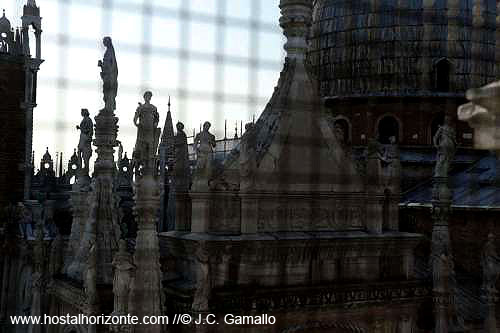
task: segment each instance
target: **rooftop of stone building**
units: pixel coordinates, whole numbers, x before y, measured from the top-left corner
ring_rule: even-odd
[[[453,207],[460,209],[485,210],[496,210],[500,209],[500,184],[498,174],[499,162],[494,154],[489,154],[478,160],[465,170],[450,173],[450,187],[453,193]],[[429,180],[403,194],[400,205],[413,208],[422,207],[431,207],[432,191],[432,180]]]
[[[444,0],[430,1],[415,0],[400,2],[393,0],[370,1],[319,0],[315,4],[313,28],[311,32],[309,58],[321,84],[320,91],[323,96],[432,96],[444,93],[463,93],[469,88],[483,85],[495,79],[495,60],[496,0],[481,1],[481,10],[476,10],[477,5],[471,0],[449,1]],[[476,45],[473,41],[480,41]]]

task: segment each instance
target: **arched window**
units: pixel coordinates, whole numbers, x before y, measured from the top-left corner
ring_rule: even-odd
[[[439,92],[449,92],[450,90],[450,82],[451,66],[450,62],[446,59],[440,59],[442,60],[438,61],[435,67],[436,75],[436,90]]]
[[[383,144],[389,144],[390,142],[389,138],[393,136],[396,138],[396,142],[400,141],[399,140],[399,124],[397,120],[393,117],[391,116],[386,116],[380,120],[378,126],[379,141]]]

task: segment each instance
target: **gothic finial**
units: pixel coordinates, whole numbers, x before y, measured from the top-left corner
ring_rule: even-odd
[[[172,111],[171,110],[171,99],[169,95],[168,104],[168,112]]]
[[[288,58],[304,59],[307,51],[307,40],[306,40],[312,20],[312,0],[281,0],[279,5],[281,10],[280,26],[284,29],[284,34],[287,38],[287,41],[284,47],[287,53]]]
[[[27,2],[27,6],[32,7],[37,7],[36,2],[35,0],[28,0]]]

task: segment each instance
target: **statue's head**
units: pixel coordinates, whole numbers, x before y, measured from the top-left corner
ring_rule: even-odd
[[[390,136],[389,139],[390,144],[395,144],[396,142],[396,137],[394,136]]]
[[[103,42],[104,46],[108,47],[112,46],[112,41],[111,37],[107,36],[103,38]]]
[[[152,96],[152,92],[150,91],[146,91],[143,96],[145,101],[148,103],[151,101]]]
[[[203,129],[204,131],[208,131],[210,129],[211,125],[211,123],[207,121],[207,123],[206,121],[203,125]]]
[[[178,122],[176,125],[177,130],[179,131],[183,131],[184,129],[184,124],[182,122]]]
[[[82,117],[87,117],[89,116],[89,112],[88,109],[81,109],[81,113]]]

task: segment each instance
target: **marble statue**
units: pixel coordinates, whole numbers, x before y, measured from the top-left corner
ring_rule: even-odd
[[[89,115],[89,111],[86,109],[81,109],[81,115],[83,118],[80,124],[76,126],[77,130],[80,130],[80,138],[78,146],[78,155],[80,167],[86,170],[90,169],[89,168],[89,161],[92,155],[92,147],[91,147],[94,128],[94,125]]]
[[[216,144],[215,136],[209,132],[211,126],[210,122],[205,122],[203,126],[203,131],[199,133],[195,136],[194,143],[195,148],[197,153],[197,161],[193,184],[193,189],[204,190],[208,190],[208,184],[210,180],[212,175],[213,153],[213,149],[215,148]]]
[[[246,133],[241,141],[240,156],[239,160],[240,166],[240,190],[248,190],[252,189],[255,181],[256,159],[256,148],[255,150],[256,143],[255,132],[253,123],[249,123],[245,125]]]
[[[335,137],[340,145],[344,148],[347,144],[345,137],[345,133],[346,134],[344,129],[339,123],[335,123],[334,126],[334,133]]]
[[[443,126],[440,126],[433,139],[433,145],[438,149],[436,160],[436,164],[434,172],[434,177],[448,177],[448,172],[456,151],[456,136],[455,131],[451,126],[451,120],[450,116],[446,116],[445,121]]]
[[[148,91],[144,93],[144,104],[140,103],[136,110],[134,118],[134,125],[138,128],[136,142],[134,150],[134,160],[140,164],[143,164],[152,159],[156,154],[161,130],[157,127],[159,122],[159,114],[156,107],[150,103],[152,96],[152,92]],[[135,167],[138,167],[137,163]]]
[[[496,250],[495,240],[495,236],[491,232],[488,236],[488,239],[482,250],[481,263],[482,270],[483,274],[483,278],[482,287],[485,292],[489,293],[493,293],[497,292],[496,285],[500,272],[500,262],[499,257]]]
[[[105,106],[105,110],[112,112],[116,109],[116,100],[118,85],[117,76],[118,78],[118,68],[116,60],[114,48],[110,37],[104,37],[103,43],[106,49],[103,60],[99,60],[98,65],[101,69],[101,77],[103,81],[103,91]]]
[[[192,310],[196,312],[206,312],[209,308],[208,303],[210,296],[211,291],[210,268],[209,255],[208,250],[205,243],[201,242],[196,252],[196,260],[200,269],[195,293],[192,306]]]
[[[184,130],[184,124],[179,121],[176,125],[177,133],[174,139],[175,155],[174,173],[176,189],[178,190],[185,191],[189,188],[189,158],[188,151],[187,136]]]
[[[97,303],[97,283],[96,285],[97,277],[97,271],[96,267],[97,263],[97,256],[95,243],[90,242],[89,247],[90,249],[88,255],[86,269],[84,273],[84,282],[85,294],[87,298],[87,305],[91,307]]]
[[[392,135],[389,139],[389,144],[384,146],[384,151],[381,157],[382,165],[382,172],[386,186],[392,183],[400,177],[401,166],[400,161],[400,155],[399,148],[396,142],[396,137]]]
[[[114,302],[114,314],[128,314],[128,307],[129,297],[135,266],[133,263],[132,255],[127,251],[127,241],[122,238],[119,242],[119,249],[113,258],[114,276],[113,284]]]

